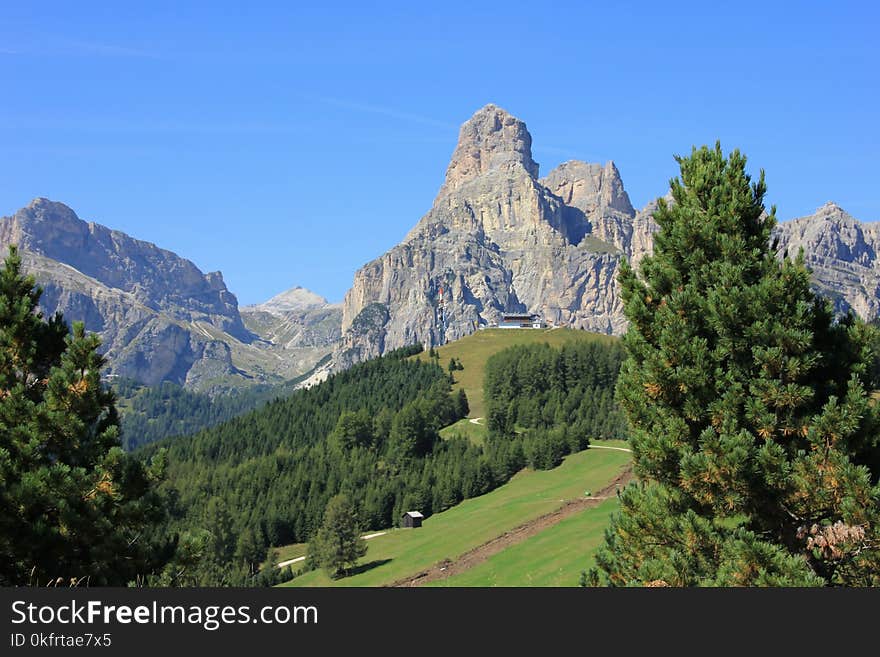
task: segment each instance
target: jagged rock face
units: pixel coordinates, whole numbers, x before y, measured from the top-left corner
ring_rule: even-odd
[[[134,239],[125,234],[94,223],[83,222],[67,205],[40,198],[10,217],[0,219],[0,245],[17,244],[22,249],[68,265],[108,287],[128,293],[139,303],[157,312],[163,312],[183,321],[204,321],[241,340],[248,336],[239,316],[236,297],[227,290],[220,272],[204,274],[191,262],[149,243]]]
[[[371,303],[360,310],[343,335],[341,341],[334,350],[333,369],[345,369],[356,363],[382,355],[386,350],[386,328],[390,319],[386,305],[379,303]],[[410,344],[418,341],[413,339]]]
[[[613,163],[596,174],[594,166],[574,162],[550,175],[546,182],[583,206],[569,205],[538,179],[538,167],[530,153],[531,139],[524,123],[492,104],[477,112],[461,129],[459,142],[433,207],[408,234],[404,242],[359,270],[343,304],[343,343],[336,350],[336,361],[341,364],[412,343],[437,344],[442,341],[437,316],[442,287],[447,319],[446,340],[453,340],[498,321],[503,312],[536,312],[555,324],[606,332],[620,332],[624,326],[615,273],[622,249],[596,235],[592,221],[634,214]],[[364,309],[377,304],[384,308],[387,318],[381,327],[371,323],[369,331],[353,331],[353,323]]]
[[[803,247],[806,262],[813,272],[813,281],[818,291],[833,300],[837,311],[853,310],[862,318],[870,320],[880,315],[880,227],[876,224],[859,222],[834,203],[828,202],[812,215],[781,223],[777,226],[776,235],[779,239],[779,252],[795,256]]]
[[[0,247],[16,244],[21,251],[25,269],[34,274],[44,290],[40,305],[48,315],[60,310],[68,321],[83,321],[87,330],[97,332],[102,340],[102,350],[108,359],[107,374],[129,377],[148,384],[170,381],[197,387],[209,377],[213,378],[239,375],[223,339],[246,340],[250,336],[239,316],[236,297],[227,290],[220,273],[203,274],[194,264],[170,252],[105,227],[80,220],[69,207],[40,197],[10,217],[0,218]]]
[[[149,385],[169,380],[195,389],[213,391],[254,382],[287,379],[308,370],[330,350],[324,338],[321,346],[310,345],[288,358],[278,353],[286,351],[246,329],[235,296],[228,291],[219,272],[203,274],[193,263],[173,253],[93,223],[82,222],[68,206],[45,199],[37,199],[11,217],[0,218],[0,249],[12,244],[19,246],[26,271],[33,273],[44,290],[40,305],[45,313],[62,312],[68,322],[83,321],[87,330],[100,334],[103,354],[108,358],[107,374],[128,377]],[[338,333],[339,312],[328,320]],[[320,321],[311,316],[302,320],[306,330],[311,328],[310,320]]]
[[[615,247],[620,253],[624,253],[632,241],[634,211],[623,185],[619,172],[613,162],[603,165],[574,161],[570,161],[560,165],[539,182],[565,203],[567,234],[571,242],[578,243],[585,238],[602,241]]]
[[[658,200],[652,200],[633,217],[631,240],[624,251],[632,266],[637,267],[644,257],[653,253],[653,235],[660,229],[653,216],[658,206]],[[663,199],[668,203],[672,203],[672,197],[670,192]]]
[[[636,213],[624,188],[618,169],[612,160],[604,165],[594,164],[577,161],[570,161],[560,165],[541,180],[542,184],[562,199],[566,205],[581,209],[589,218],[604,209],[612,209],[631,217]]]
[[[47,313],[62,312],[68,321],[83,321],[87,330],[97,332],[102,340],[102,351],[108,360],[107,373],[134,379],[152,385],[165,380],[200,388],[209,373],[212,379],[238,374],[231,360],[228,346],[223,341],[210,339],[168,316],[154,311],[139,302],[130,294],[103,285],[80,274],[72,268],[67,272],[61,263],[25,252],[23,257],[25,268],[34,273],[44,289],[40,305]]]
[[[510,173],[518,177],[521,170],[533,178],[538,177],[538,164],[532,159],[531,148],[531,138],[524,123],[496,106],[489,104],[476,113],[461,129],[458,143],[447,170],[446,179],[439,196],[447,194],[460,184],[469,182],[487,173]]]
[[[415,342],[436,346],[441,340],[438,311],[441,287],[444,292],[447,321],[446,340],[456,339],[495,322],[504,311],[535,312],[552,324],[620,335],[626,328],[617,279],[618,266],[625,257],[636,267],[653,249],[657,200],[635,212],[613,161],[602,165],[573,161],[562,164],[539,181],[538,166],[531,157],[531,138],[523,123],[494,105],[487,105],[464,124],[444,182],[432,207],[400,244],[358,271],[343,304],[342,341],[334,353],[340,367]],[[804,247],[817,289],[833,298],[839,310],[853,309],[865,319],[877,317],[880,310],[880,229],[860,223],[832,204],[824,207],[815,215],[779,225],[780,249]],[[369,308],[370,322],[354,326],[365,310]]]

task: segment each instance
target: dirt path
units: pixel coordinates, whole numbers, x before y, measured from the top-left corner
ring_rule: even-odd
[[[480,426],[482,426],[480,420],[484,419],[482,418],[472,418],[468,420],[471,423]]]
[[[299,557],[283,561],[277,564],[276,563],[276,567],[280,569],[284,568],[294,563],[300,562],[305,560],[306,556]]]
[[[277,564],[277,568],[283,568],[294,563],[303,561],[308,557],[304,556],[299,557],[283,561]],[[370,540],[377,537],[385,535],[388,532],[384,531],[363,535],[361,538],[365,540]]]
[[[454,560],[446,560],[437,563],[426,570],[395,582],[390,585],[397,587],[413,587],[457,575],[485,561],[496,554],[535,535],[569,517],[586,509],[597,506],[603,501],[615,495],[618,487],[622,488],[633,479],[631,463],[594,496],[570,500],[554,511],[534,519],[506,532],[463,554]]]
[[[587,447],[590,449],[604,449],[620,451],[632,453],[632,449],[617,447],[591,444]]]

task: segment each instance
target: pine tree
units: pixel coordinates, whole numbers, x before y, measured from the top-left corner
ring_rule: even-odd
[[[367,548],[366,542],[360,536],[360,530],[355,509],[346,495],[340,494],[332,498],[328,503],[325,511],[323,524],[309,544],[308,550],[310,561],[315,565],[322,567],[331,577],[336,578],[343,576],[347,569],[355,565],[358,559],[366,554]]]
[[[335,428],[328,438],[332,443],[337,445],[344,450],[349,450],[356,446],[369,447],[373,441],[373,419],[365,408],[357,412],[345,411],[340,415]]]
[[[717,144],[678,159],[682,177],[671,182],[673,203],[659,202],[654,254],[642,261],[640,275],[625,265],[621,272],[622,296],[630,326],[624,340],[628,355],[618,382],[618,397],[633,427],[632,446],[639,483],[628,486],[621,495],[621,509],[612,522],[590,578],[593,583],[693,585],[880,585],[880,527],[876,413],[869,399],[874,376],[871,328],[849,316],[835,321],[829,305],[814,296],[802,255],[778,261],[770,244],[776,211],[764,212],[765,174],[753,184],[745,171],[745,158],[736,150],[726,158]]]
[[[460,418],[466,418],[470,410],[466,393],[464,389],[460,388],[455,395],[455,399],[456,415]]]
[[[105,360],[98,354],[99,339],[85,333],[82,323],[75,323],[71,335],[60,313],[46,321],[37,309],[41,293],[33,278],[22,273],[20,256],[13,246],[0,272],[0,585],[43,584],[51,582],[125,585],[150,569],[152,548],[147,545],[143,533],[164,515],[154,486],[163,466],[164,453],[159,453],[150,470],[122,452],[113,394],[102,385],[100,372]]]
[[[429,453],[437,439],[437,433],[429,425],[419,403],[412,402],[405,405],[396,415],[393,422],[389,441],[391,454],[396,459],[417,458],[422,457]]]

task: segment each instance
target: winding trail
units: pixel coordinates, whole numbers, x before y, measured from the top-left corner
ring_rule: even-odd
[[[593,496],[569,500],[556,510],[529,521],[494,538],[452,560],[444,560],[421,572],[393,582],[390,586],[397,587],[413,587],[457,575],[485,561],[496,554],[535,535],[567,518],[587,509],[598,506],[601,502],[614,496],[619,488],[623,487],[633,479],[632,465],[628,464],[612,481]],[[596,446],[600,448],[631,451],[623,448]]]
[[[299,557],[283,561],[277,564],[276,568],[284,568],[291,564],[303,561],[306,559],[306,556],[301,556]],[[362,536],[361,538],[365,540],[369,540],[386,534],[386,531],[381,531]]]
[[[278,568],[284,568],[291,564],[303,561],[307,558],[305,556],[295,558],[291,559],[280,562],[275,566]]]
[[[607,446],[590,444],[587,449],[605,449],[625,452],[632,453],[632,449],[611,446]]]

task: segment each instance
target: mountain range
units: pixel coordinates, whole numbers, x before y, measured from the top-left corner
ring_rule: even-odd
[[[626,326],[616,278],[623,259],[636,263],[651,251],[656,200],[639,210],[633,208],[616,165],[568,161],[541,177],[531,151],[531,137],[524,123],[495,105],[486,105],[464,123],[443,182],[430,210],[417,222],[401,243],[359,269],[341,305],[297,286],[261,304],[240,308],[219,272],[203,273],[195,264],[171,252],[95,223],[83,221],[68,206],[39,197],[10,217],[0,218],[0,247],[19,245],[27,268],[44,288],[41,305],[48,314],[60,309],[68,320],[79,320],[102,337],[110,375],[134,379],[149,385],[168,380],[198,390],[217,391],[254,382],[281,382],[308,371],[331,352],[334,370],[409,344],[438,345],[495,324],[505,312],[537,313],[549,324],[620,335]],[[810,215],[777,225],[778,252],[795,254],[802,247],[817,290],[832,299],[838,311],[852,310],[867,320],[880,315],[880,225],[858,221],[832,202]]]
[[[68,321],[83,321],[87,330],[100,334],[109,377],[124,377],[149,385],[167,381],[210,392],[253,382],[282,382],[308,370],[329,352],[339,333],[340,310],[315,295],[289,294],[281,300],[240,310],[236,297],[227,289],[220,272],[203,273],[195,264],[169,251],[98,224],[83,221],[66,205],[39,197],[11,216],[0,218],[0,249],[12,244],[19,246],[25,270],[34,275],[43,290],[41,309],[49,315],[61,310]]]

